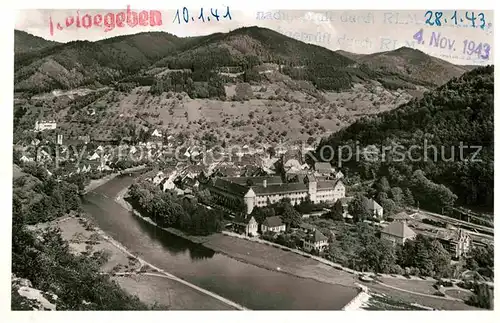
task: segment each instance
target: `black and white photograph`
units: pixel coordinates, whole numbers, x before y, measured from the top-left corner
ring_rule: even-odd
[[[10,311],[492,311],[494,307],[494,13],[491,9],[430,9],[411,10],[365,9],[335,9],[335,3],[324,3],[324,9],[286,9],[286,4],[266,4],[274,8],[244,9],[234,1],[214,2],[205,5],[185,3],[157,3],[158,8],[123,3],[110,9],[77,9],[78,2],[64,4],[75,9],[22,9],[13,17],[13,116],[4,117],[6,141],[12,134],[12,163],[3,174],[11,179],[12,225],[4,228],[10,240]]]

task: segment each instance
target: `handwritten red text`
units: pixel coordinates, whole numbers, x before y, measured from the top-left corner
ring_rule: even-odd
[[[162,26],[162,15],[160,11],[156,10],[143,11],[137,12],[130,9],[130,6],[127,6],[127,10],[123,12],[113,13],[109,12],[104,15],[98,14],[94,15],[86,14],[80,17],[80,13],[78,10],[76,16],[70,16],[65,18],[65,23],[54,23],[51,16],[49,19],[49,27],[50,35],[53,36],[55,29],[60,30],[73,26],[77,28],[83,28],[88,29],[93,27],[96,28],[103,28],[105,32],[111,31],[118,27],[122,28],[128,26],[128,27],[145,26]]]

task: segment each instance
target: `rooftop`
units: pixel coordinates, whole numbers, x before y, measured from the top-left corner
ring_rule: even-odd
[[[311,235],[306,238],[308,242],[309,241],[314,243],[317,242],[329,240],[318,230],[315,230]]]
[[[225,178],[225,179],[234,183],[247,186],[247,182],[249,179],[252,183],[252,186],[263,186],[264,179],[265,181],[266,179],[267,186],[284,184],[280,176],[258,176],[256,177],[229,177]]]
[[[317,172],[322,173],[328,174],[332,172],[332,167],[330,163],[326,162],[316,162],[314,166],[314,168]]]
[[[415,236],[416,234],[411,228],[410,229],[406,223],[407,222],[395,221],[397,222],[393,222],[384,228],[382,230],[383,233],[387,234],[401,238],[409,238]]]
[[[268,227],[276,227],[281,226],[284,224],[279,216],[272,216],[267,218],[266,218],[262,224]]]
[[[382,209],[382,207],[374,200],[370,198],[371,199],[363,199],[364,202],[366,206],[369,210],[375,210]]]

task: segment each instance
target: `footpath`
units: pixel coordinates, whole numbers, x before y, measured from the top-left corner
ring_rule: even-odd
[[[310,258],[334,268],[334,269],[341,270],[354,275],[371,276],[375,276],[391,278],[395,278],[407,280],[412,280],[427,281],[436,282],[435,278],[429,277],[425,277],[425,279],[415,276],[410,276],[408,279],[406,276],[393,274],[378,274],[371,272],[364,272],[358,271],[345,267],[340,264],[333,262],[321,257],[312,255],[306,252],[296,249],[291,248],[275,243],[255,237],[250,237],[232,232],[228,231],[222,231],[222,234],[229,236],[235,237],[271,246],[289,251],[301,255],[305,257]]]

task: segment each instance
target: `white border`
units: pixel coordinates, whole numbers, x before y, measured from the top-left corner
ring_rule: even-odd
[[[0,141],[3,154],[1,161],[1,180],[0,202],[4,211],[1,229],[1,258],[3,262],[1,269],[1,289],[2,311],[9,312],[5,317],[8,322],[14,321],[27,322],[39,321],[64,322],[91,322],[97,320],[132,322],[151,320],[183,321],[236,322],[242,323],[259,321],[292,322],[303,322],[320,319],[325,321],[340,320],[344,322],[363,320],[370,321],[425,322],[429,321],[478,322],[494,322],[494,311],[461,312],[329,312],[296,311],[292,312],[279,311],[226,312],[87,312],[80,313],[60,312],[10,312],[11,222],[12,196],[12,131],[13,73],[13,31],[15,11],[3,9],[1,23],[2,56],[0,61],[2,65],[1,92],[0,98],[3,111]],[[436,9],[438,4],[443,9],[457,9],[474,7],[483,10],[494,8],[493,1],[477,0],[473,2],[424,0],[418,2],[392,1],[324,1],[312,0],[302,3],[293,3],[289,1],[277,0],[273,1],[255,0],[249,2],[228,0],[211,2],[193,1],[178,2],[141,0],[127,1],[108,1],[88,0],[81,3],[79,9],[112,8],[125,8],[128,3],[134,8],[171,9],[181,6],[220,5],[229,5],[235,9],[332,9],[401,9]],[[49,0],[43,2],[35,1],[15,1],[15,9],[41,8],[64,9],[75,7],[73,3]],[[495,291],[495,309],[499,309],[499,291]],[[496,167],[500,156],[497,148],[495,153]],[[500,257],[498,249],[495,254],[496,266]],[[495,175],[495,183],[500,175],[498,170]],[[500,277],[497,265],[496,277]],[[496,130],[495,141],[499,141]],[[495,191],[495,202],[499,194]],[[499,121],[495,114],[495,124]],[[499,20],[495,18],[494,26]],[[498,90],[497,84],[494,90]]]

